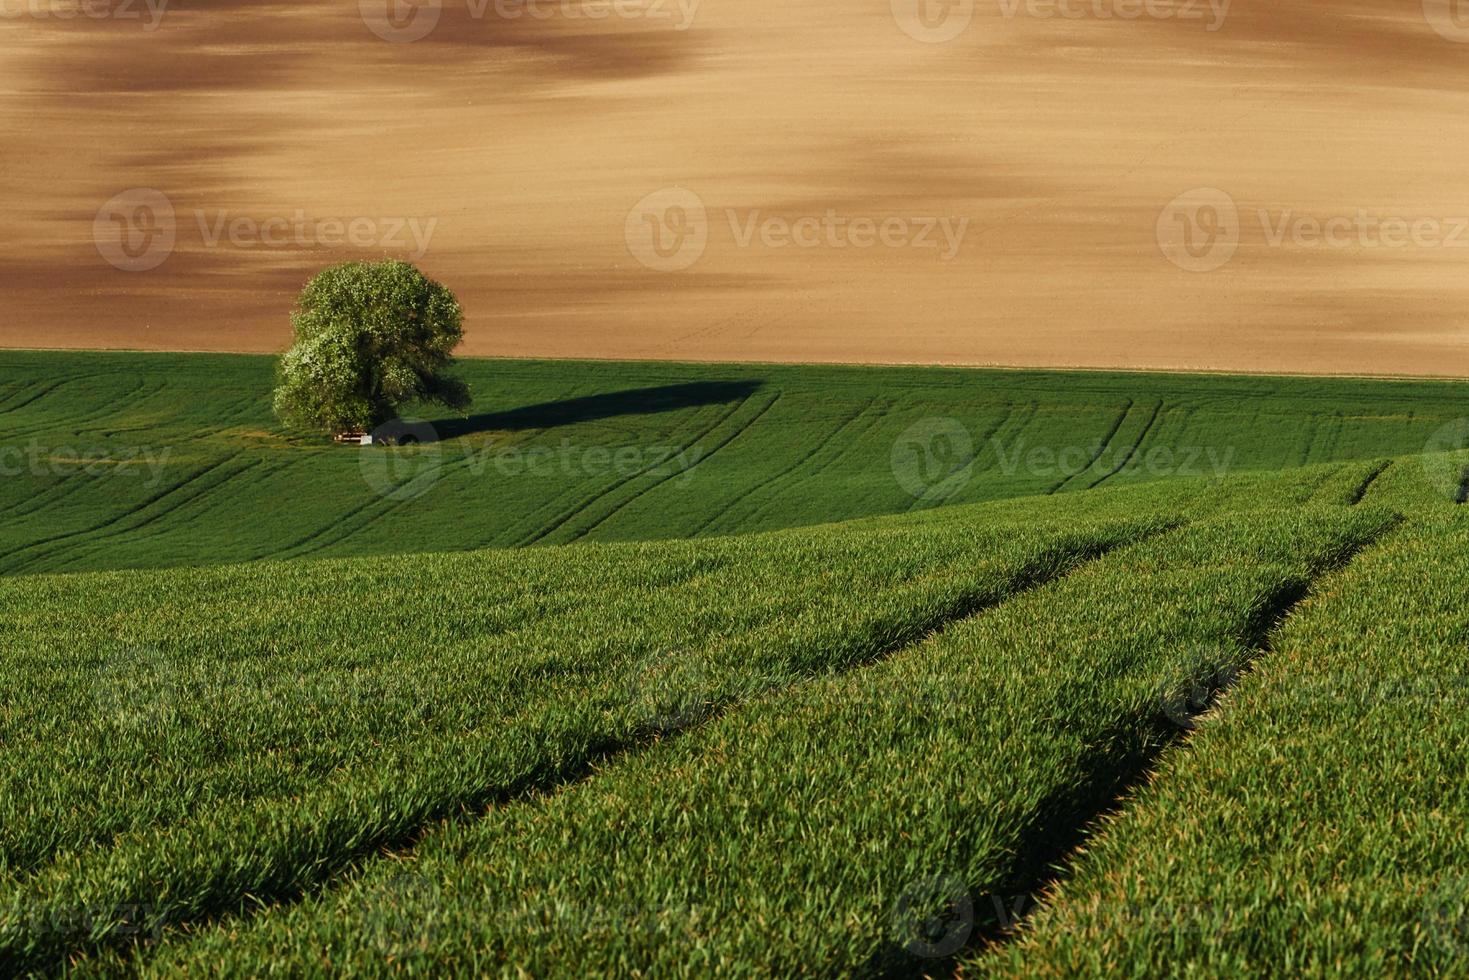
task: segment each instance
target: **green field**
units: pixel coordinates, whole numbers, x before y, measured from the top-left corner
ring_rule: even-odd
[[[468,361],[478,400],[469,420],[434,420],[443,440],[405,448],[331,446],[281,432],[268,417],[268,360],[176,355],[6,353],[0,462],[23,461],[5,481],[0,656],[0,974],[148,975],[1114,976],[1442,975],[1469,974],[1469,769],[1463,747],[1469,732],[1469,549],[1467,425],[1449,383],[903,369]]]
[[[1442,426],[1460,415],[1459,387],[1445,383],[922,369],[500,361],[466,360],[462,368],[477,397],[468,419],[430,419],[443,441],[413,449],[368,451],[286,436],[270,417],[271,358],[98,353],[0,352],[0,573],[69,571],[602,541],[687,538],[744,533],[1027,495],[1063,494],[1177,477],[1211,480],[1235,473],[1420,453]]]

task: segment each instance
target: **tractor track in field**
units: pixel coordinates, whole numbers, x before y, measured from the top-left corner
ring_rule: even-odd
[[[531,530],[519,533],[508,546],[521,548],[549,531],[546,524],[538,522],[544,512],[560,513],[565,518],[566,510],[556,510],[567,497],[586,493],[585,489],[575,486],[555,495],[537,507],[518,523],[531,526]],[[677,439],[693,424],[702,420],[696,410],[670,429],[665,436],[659,437],[671,441]],[[697,433],[689,443],[681,445],[680,452],[685,452],[738,408],[738,403],[734,408],[721,414],[713,426],[706,426]],[[610,488],[600,487],[593,490],[594,495],[599,495]]]
[[[1114,467],[1108,472],[1088,485],[1087,489],[1095,489],[1112,477],[1123,470],[1136,454],[1151,432],[1160,417],[1164,403],[1161,399],[1155,406],[1152,414],[1135,441]]]
[[[1134,400],[1128,398],[1121,410],[1099,442],[1095,451],[1089,460],[1078,470],[1069,474],[1044,492],[1049,495],[1060,492],[1066,485],[1091,468],[1100,460],[1116,436],[1135,404]]]
[[[713,514],[688,533],[689,538],[698,536],[729,513],[737,505],[749,502],[751,498],[778,485],[786,478],[813,459],[871,410],[878,400],[878,396],[874,396],[863,405],[840,422],[809,450],[795,461],[766,480],[748,489],[720,507],[716,508]],[[747,515],[747,520],[763,508],[757,503],[755,511]]]
[[[138,531],[155,525],[166,518],[170,518],[195,503],[210,496],[233,481],[238,476],[262,464],[264,460],[256,459],[226,473],[220,478],[200,488],[197,479],[188,481],[174,489],[182,491],[189,487],[186,496],[128,526],[118,526],[129,516],[138,516],[144,508],[135,509],[103,527],[69,538],[56,547],[28,559],[10,569],[11,573],[32,567],[38,562],[51,560],[63,556],[84,553],[93,546],[104,542],[115,543]],[[220,467],[238,460],[242,453],[238,452],[220,461]]]
[[[361,837],[350,851],[313,855],[309,873],[293,877],[294,884],[268,893],[221,896],[202,910],[169,921],[170,928],[185,927],[194,930],[233,918],[245,921],[342,886],[376,861],[408,861],[424,836],[443,823],[473,822],[479,813],[492,807],[523,804],[564,792],[593,779],[609,765],[668,740],[691,734],[756,698],[794,687],[808,678],[796,674],[739,699],[712,704],[691,723],[672,731],[651,731],[631,740],[603,739],[572,758],[562,757],[505,785],[489,788],[472,797],[437,801],[399,827]],[[1015,572],[1010,588],[998,596],[990,590],[963,593],[944,606],[902,626],[890,640],[864,656],[852,658],[834,671],[842,674],[900,656],[958,624],[997,609],[1037,589],[1071,576],[1113,553],[1187,526],[1188,521],[1177,518],[1115,541],[1070,548],[1059,545]],[[0,967],[44,975],[58,975],[85,953],[128,946],[133,937],[115,931],[103,939],[56,937],[42,949],[0,951]],[[815,676],[832,676],[824,671]]]
[[[58,380],[47,385],[43,382],[37,381],[25,383],[8,393],[5,399],[0,402],[0,414],[6,414],[20,409],[38,400],[61,385],[66,383],[66,380]],[[12,400],[22,397],[37,388],[42,389],[27,398],[14,404],[9,404]]]
[[[1020,441],[1023,431],[1033,422],[1040,411],[1040,403],[1032,400],[1017,412],[1013,402],[1006,404],[1007,414],[989,437],[988,445],[995,450],[995,463],[977,467],[976,474],[990,471],[995,464],[1004,465],[1004,455],[1003,441],[1000,433],[1009,428],[1013,428],[1014,432],[1013,442],[1017,443],[1017,459],[1024,449],[1024,445]],[[976,464],[987,449],[979,446],[976,450],[975,459]],[[1004,473],[1008,476],[1013,473],[1013,468]]]
[[[1016,418],[1013,403],[1006,403],[1005,412],[974,444],[973,455],[966,467],[970,472],[969,479],[970,483],[976,473],[983,472],[985,468],[979,465],[979,458],[988,442],[997,438],[997,434]],[[944,498],[936,500],[929,499],[924,495],[917,495],[898,511],[902,513],[909,514],[957,503],[955,499]],[[1034,416],[1039,407],[1035,402],[1030,405],[1031,412],[1028,416],[1021,412],[1022,419],[1017,427],[1017,437]],[[963,471],[962,468],[949,475],[952,476]]]
[[[60,477],[55,484],[43,491],[0,508],[0,516],[25,517],[59,501],[87,486],[96,478],[84,474]]]
[[[19,411],[69,385],[101,377],[110,377],[104,374],[84,374],[55,382],[17,404],[9,405],[0,410],[0,414],[9,414]],[[33,424],[20,428],[8,430],[4,434],[7,439],[33,435],[38,432],[58,429],[70,425],[92,413],[90,409],[51,419],[43,424]],[[137,385],[141,387],[142,381]]]
[[[0,572],[11,574],[38,559],[39,555],[22,561],[19,565],[2,566],[9,560],[24,552],[54,544],[87,537],[113,527],[194,484],[216,470],[237,458],[241,454],[237,452],[211,463],[108,519],[85,528],[54,535],[24,544],[0,554]],[[164,509],[165,514],[178,505],[173,505]]]
[[[708,452],[681,474],[674,472],[671,467],[669,472],[659,477],[648,485],[637,491],[602,517],[573,536],[572,541],[579,540],[591,533],[648,493],[665,484],[676,476],[686,475],[748,432],[775,407],[784,393],[775,392],[768,402],[763,406],[746,422],[718,443]]]
[[[975,474],[982,472],[987,468],[979,465],[979,459],[985,450],[997,437],[998,433],[1010,422],[1014,415],[1015,409],[1014,403],[1008,401],[1004,406],[1004,411],[975,441],[974,455],[970,462]]]
[[[1369,472],[1348,498],[1348,506],[1355,506],[1360,505],[1377,480],[1393,465],[1393,460],[1382,460]]]
[[[966,467],[970,471],[969,482],[973,481],[973,476],[986,468],[979,465],[979,458],[984,448],[1014,417],[1013,403],[1006,403],[1005,412],[983,433],[973,442],[973,453]],[[920,495],[902,510],[905,514],[955,504],[961,502],[956,494],[954,498],[932,500]],[[1028,424],[1038,406],[1032,403],[1032,414],[1021,423],[1020,428]]]
[[[646,468],[594,491],[591,497],[583,499],[568,510],[564,510],[548,524],[538,526],[522,535],[512,543],[511,547],[523,547],[539,542],[563,526],[577,515],[647,472]],[[697,444],[731,417],[748,401],[748,397],[731,405],[726,411],[719,413],[715,421],[705,426],[685,444],[679,450],[684,453]],[[681,424],[673,431],[678,432],[685,428]],[[690,422],[698,420],[696,415]],[[558,501],[565,495],[558,495]]]
[[[1135,791],[1152,779],[1164,757],[1188,750],[1194,725],[1180,724],[1178,718],[1158,718],[1154,739],[1124,767],[1085,767],[1095,775],[1091,782],[1068,789],[1065,799],[1049,800],[1038,812],[1071,814],[1068,822],[1060,827],[1042,820],[1027,828],[1014,863],[1021,875],[998,895],[990,895],[994,909],[977,908],[976,928],[968,943],[954,957],[986,952],[1005,945],[1021,935],[1026,920],[1050,899],[1050,893],[1069,878],[1071,866],[1092,838],[1106,832],[1104,821],[1125,811]],[[1275,652],[1276,639],[1305,601],[1320,593],[1324,585],[1348,569],[1361,555],[1381,544],[1405,524],[1405,515],[1397,514],[1384,526],[1358,540],[1346,543],[1336,555],[1307,579],[1281,583],[1254,613],[1243,635],[1248,656],[1237,667],[1208,678],[1193,720],[1216,712],[1220,699],[1238,684],[1259,661]]]
[[[65,430],[73,439],[81,435],[77,427],[109,417],[117,412],[120,405],[156,395],[167,388],[167,382],[160,382],[151,389],[146,381],[139,381],[127,390],[110,395],[103,403],[67,416],[63,416],[6,433],[6,438],[31,437],[43,433],[61,434]],[[107,375],[95,375],[70,379],[62,384],[86,380],[90,377],[111,377]]]
[[[335,520],[282,548],[272,552],[266,557],[270,560],[296,559],[312,555],[340,543],[374,525],[385,517],[417,499],[413,497],[396,499],[389,495],[372,497]],[[469,468],[473,463],[473,454],[468,455],[454,463],[440,466],[437,472],[436,481],[458,470]]]
[[[335,522],[317,530],[270,555],[270,559],[299,558],[310,556],[340,544],[360,534],[413,502],[414,498],[395,499],[390,496],[371,499],[350,511]],[[436,483],[463,471],[470,470],[481,464],[474,453],[466,453],[462,459],[442,464],[437,472]],[[563,524],[607,494],[647,473],[646,468],[603,490],[592,499],[564,516],[561,522]],[[712,425],[698,434],[689,445],[695,445],[737,411],[744,402],[739,402]],[[520,546],[534,542],[538,537],[531,540],[519,542]]]
[[[161,512],[138,524],[86,539],[68,543],[62,550],[72,559],[89,554],[94,543],[116,545],[122,542],[133,544],[180,531],[189,531],[192,522],[219,504],[219,491],[226,489],[235,495],[245,486],[250,486],[269,478],[272,473],[263,458],[249,461],[218,481],[169,510]],[[201,504],[194,514],[186,516],[180,513]],[[167,517],[171,523],[158,526]],[[240,480],[247,474],[252,474],[248,479]]]
[[[614,482],[562,515],[549,525],[517,542],[517,546],[526,546],[538,543],[570,524],[574,519],[635,481],[647,475],[659,465],[667,465],[667,460],[662,463],[650,466]],[[705,428],[680,451],[685,453],[709,437],[755,399],[753,394],[735,403],[714,422]],[[616,513],[642,493],[638,492],[628,500],[615,506],[612,513]],[[573,535],[572,540],[581,539],[591,527]],[[592,527],[600,526],[612,514],[610,513],[594,523]],[[738,429],[736,435],[748,427],[748,423]],[[714,452],[701,457],[701,462]]]
[[[854,419],[855,426],[848,439],[843,443],[827,443],[836,449],[827,458],[816,463],[809,473],[799,476],[788,484],[788,488],[793,489],[818,477],[856,450],[865,436],[879,427],[897,402],[879,395],[871,404],[881,404],[878,412],[865,411]],[[780,497],[757,504],[755,510],[745,517],[747,522],[755,525],[774,506],[780,503]],[[807,462],[812,462],[817,458],[813,455]]]
[[[867,412],[854,420],[857,424],[855,430],[845,444],[837,443],[834,451],[826,460],[820,462],[807,474],[797,479],[793,485],[798,486],[821,475],[856,450],[862,439],[879,428],[897,404],[894,400],[879,395],[873,402],[881,404],[879,412]],[[761,505],[756,514],[763,513],[769,509],[772,503],[768,502]]]

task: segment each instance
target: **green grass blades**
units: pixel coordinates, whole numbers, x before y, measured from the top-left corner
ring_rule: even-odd
[[[1463,976],[1469,972],[1469,871],[1464,858],[1464,828],[1469,822],[1469,779],[1465,778],[1464,746],[1469,740],[1469,599],[1462,585],[1469,570],[1469,517],[1459,508],[1431,510],[1364,555],[1294,616],[1267,657],[1232,690],[1194,736],[1093,840],[1066,881],[1015,943],[972,963],[977,975],[1072,976],[1107,971],[1126,976]]]
[[[372,862],[359,877],[304,902],[142,950],[134,961],[105,959],[93,966],[161,974],[260,975],[311,962],[356,975],[437,974],[708,976],[833,975],[941,970],[961,947],[1000,925],[996,916],[1040,883],[1088,821],[1188,727],[1205,697],[1187,693],[1250,661],[1277,617],[1317,579],[1396,524],[1390,510],[1319,507],[1234,513],[1136,544],[866,668],[786,687],[542,798],[495,807],[475,822],[454,822],[425,837],[412,853]]]
[[[1232,474],[1335,461],[1373,460],[1420,452],[1462,414],[1458,388],[1446,383],[933,369],[500,361],[465,360],[462,371],[477,396],[468,419],[429,418],[442,441],[405,449],[341,447],[284,432],[271,417],[272,359],[259,357],[0,351],[0,574],[208,564],[264,558],[321,557],[734,534],[1027,495],[1062,494],[1176,478],[1210,481]]]
[[[0,964],[11,970],[53,965],[77,948],[127,939],[139,908],[150,921],[184,921],[311,888],[373,848],[402,842],[432,820],[584,775],[599,759],[700,722],[707,713],[808,675],[854,668],[1120,544],[1177,523],[1170,516],[1080,517],[1076,502],[1058,501],[1050,521],[878,522],[861,529],[830,527],[710,542],[228,567],[207,571],[21,577],[0,582],[6,633],[0,842],[7,873],[0,905]],[[85,930],[72,926],[77,909],[90,910]]]

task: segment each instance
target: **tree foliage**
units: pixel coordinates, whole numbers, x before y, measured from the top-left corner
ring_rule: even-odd
[[[278,417],[290,427],[335,433],[356,430],[368,431],[397,416],[401,407],[411,403],[437,404],[460,412],[470,404],[469,390],[461,380],[444,374],[453,362],[452,352],[462,339],[462,311],[453,293],[404,261],[351,262],[324,270],[305,286],[292,317],[296,341],[280,360],[273,406]]]

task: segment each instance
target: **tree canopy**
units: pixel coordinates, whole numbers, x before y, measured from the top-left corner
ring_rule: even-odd
[[[412,403],[436,404],[461,412],[471,403],[468,386],[444,372],[453,364],[452,352],[462,340],[462,311],[452,292],[404,261],[351,262],[323,270],[306,285],[291,316],[296,340],[280,361],[273,403],[277,416],[290,427],[328,432],[368,431],[396,417],[403,406]]]

